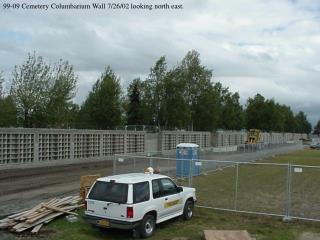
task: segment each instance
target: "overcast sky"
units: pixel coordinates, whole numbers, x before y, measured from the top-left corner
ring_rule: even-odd
[[[247,98],[259,93],[268,98],[273,98],[280,103],[290,105],[294,111],[302,110],[307,113],[309,119],[313,124],[320,119],[320,86],[319,82],[320,66],[320,1],[314,0],[223,0],[166,0],[170,4],[183,4],[184,10],[99,10],[4,10],[1,5],[0,16],[0,70],[3,70],[6,78],[10,78],[14,65],[18,65],[25,61],[28,52],[35,51],[49,62],[54,62],[61,58],[73,64],[79,77],[79,83],[76,102],[81,103],[85,98],[92,85],[101,74],[106,66],[110,65],[121,78],[124,87],[135,77],[145,77],[156,60],[162,55],[166,56],[170,68],[176,65],[188,51],[193,49],[200,52],[202,63],[214,71],[213,81],[219,81],[225,86],[240,93],[241,103],[245,104]],[[83,2],[89,4],[93,1],[57,0],[25,0],[26,3],[76,3]],[[131,0],[121,1],[117,2],[164,4],[165,0]],[[21,5],[24,0],[17,0]]]

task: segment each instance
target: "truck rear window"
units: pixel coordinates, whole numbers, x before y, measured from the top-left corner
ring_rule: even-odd
[[[89,199],[101,201],[104,201],[118,203],[127,203],[128,186],[127,184],[110,182],[97,181],[94,185],[89,195]]]

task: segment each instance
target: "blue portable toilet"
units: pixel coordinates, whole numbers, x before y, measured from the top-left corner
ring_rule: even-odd
[[[192,176],[195,176],[200,175],[200,171],[199,156],[199,145],[191,143],[181,143],[177,145],[176,150],[176,176],[179,177],[186,177],[190,176],[190,172],[192,172]]]

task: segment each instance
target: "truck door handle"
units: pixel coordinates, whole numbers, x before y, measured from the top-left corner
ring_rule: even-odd
[[[165,198],[166,202],[168,199],[169,198]]]
[[[107,207],[103,207],[104,210],[107,210]]]

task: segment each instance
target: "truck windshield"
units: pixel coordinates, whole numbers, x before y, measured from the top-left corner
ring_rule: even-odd
[[[89,199],[101,201],[104,201],[118,203],[127,203],[128,185],[126,184],[121,183],[107,182],[97,181],[94,185],[89,195]]]

